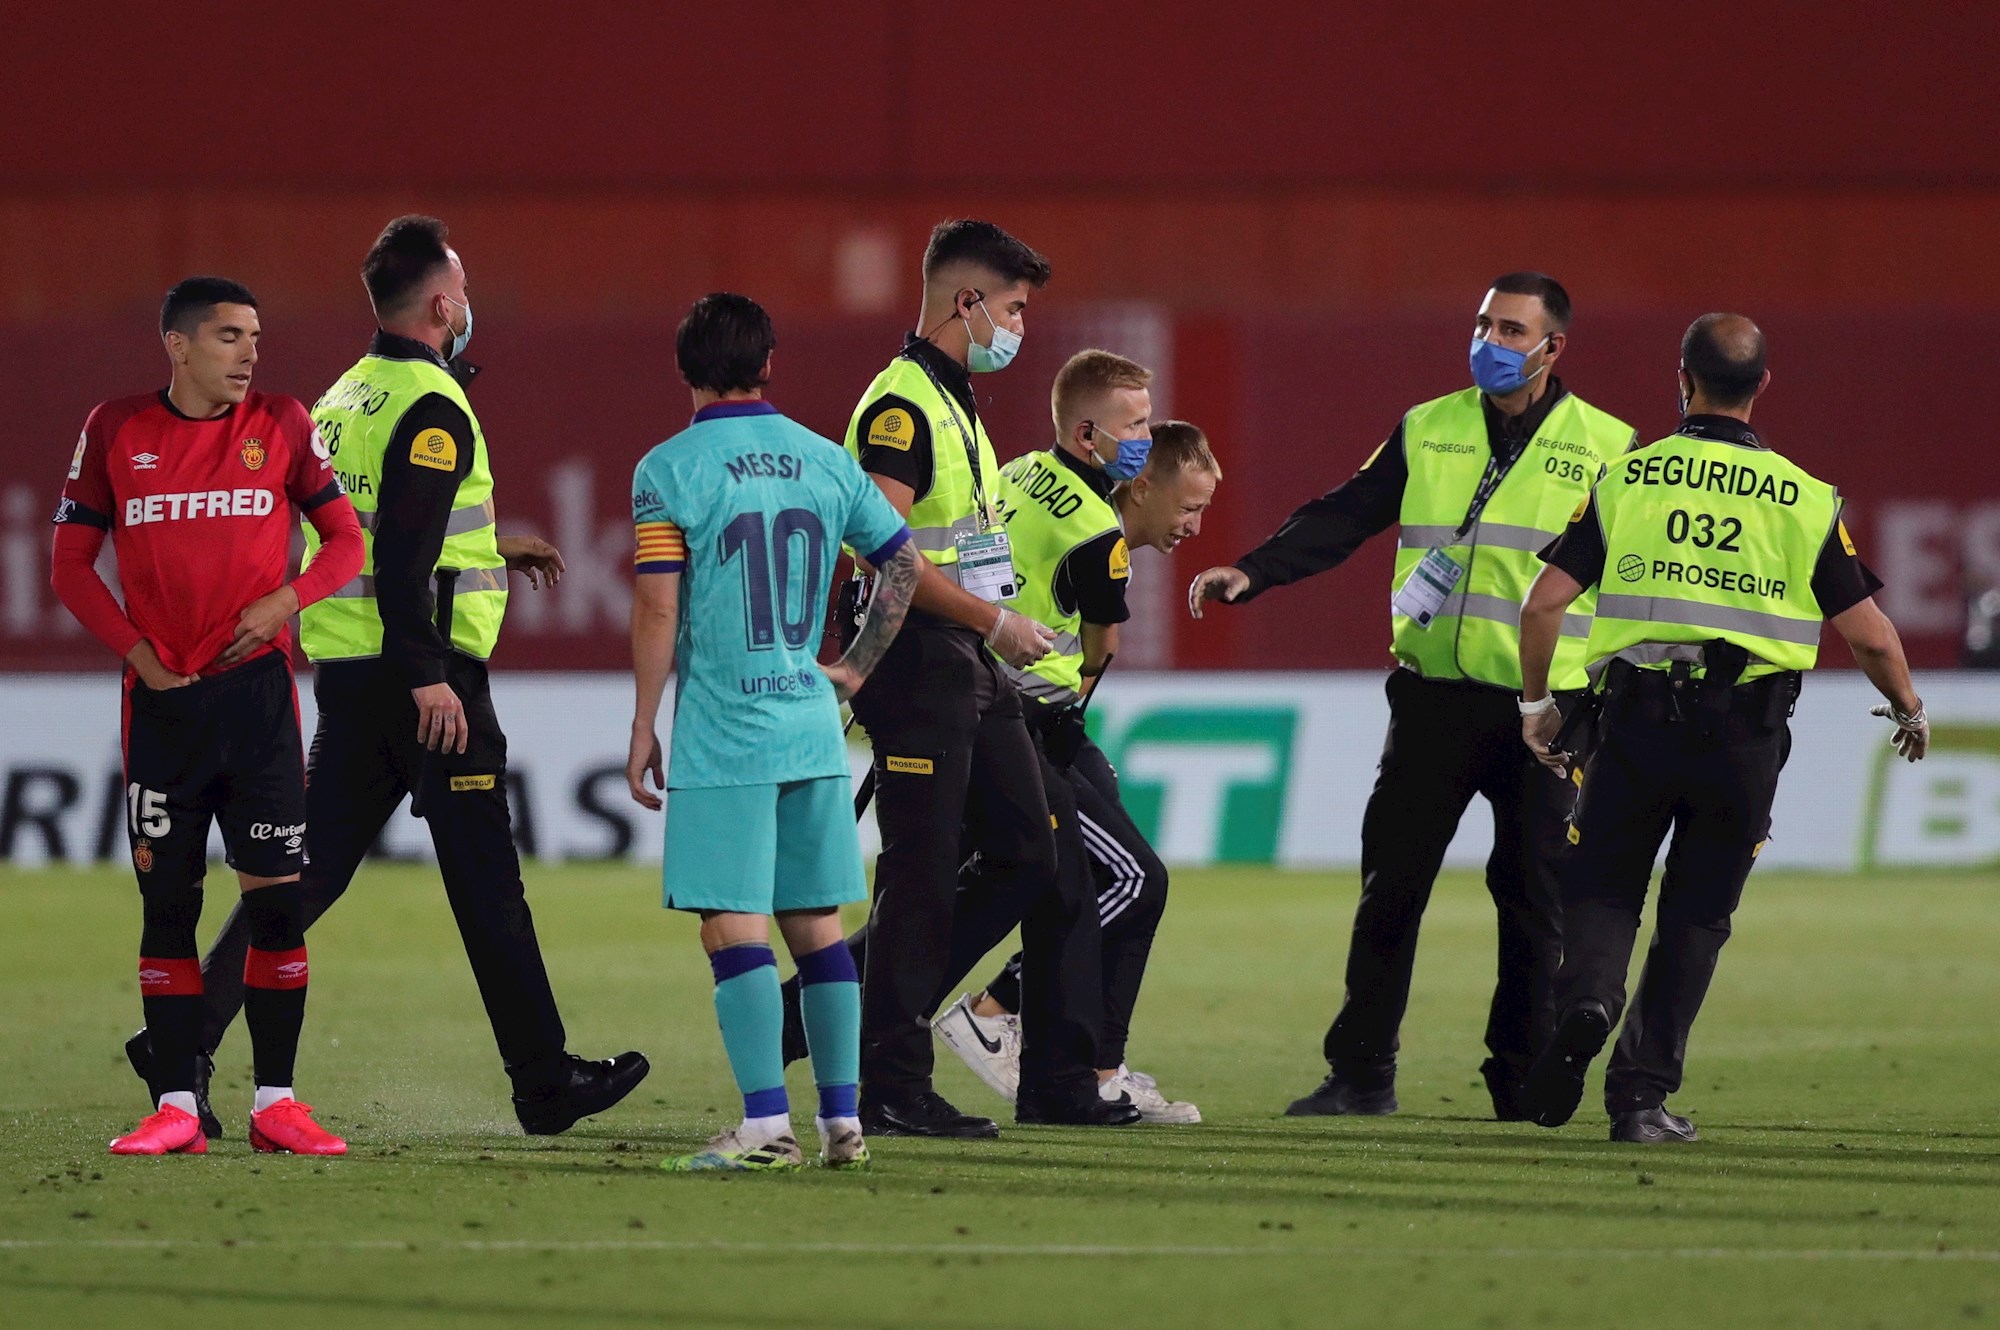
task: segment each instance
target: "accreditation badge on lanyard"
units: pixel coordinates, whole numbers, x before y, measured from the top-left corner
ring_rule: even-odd
[[[951,423],[965,448],[981,530],[977,533],[961,533],[955,537],[959,586],[990,604],[1013,598],[1020,591],[1012,562],[1010,538],[986,499],[975,427],[962,418],[948,390],[941,384],[926,364],[924,369],[950,415]]]
[[[1393,613],[1405,616],[1421,628],[1428,628],[1465,575],[1466,569],[1439,546],[1428,550],[1401,587],[1392,596],[1391,606]],[[1503,462],[1497,457],[1490,458],[1463,520],[1456,531],[1453,543],[1461,542],[1475,526],[1483,510],[1519,455]]]
[[[1410,619],[1420,627],[1427,628],[1464,575],[1465,568],[1440,548],[1431,548],[1392,597],[1391,610]]]
[[[1008,534],[1003,530],[961,534],[955,540],[958,558],[959,582],[963,589],[988,602],[997,602],[1013,598],[1018,591]]]

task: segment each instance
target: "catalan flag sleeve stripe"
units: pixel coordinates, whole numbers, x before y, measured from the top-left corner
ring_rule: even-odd
[[[670,522],[642,522],[635,525],[636,542],[635,571],[640,574],[680,572],[686,562],[686,546],[682,531]]]

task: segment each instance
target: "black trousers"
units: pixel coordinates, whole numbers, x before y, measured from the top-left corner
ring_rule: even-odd
[[[1036,984],[1023,1017],[1023,1082],[1038,1088],[1059,1088],[1094,1066],[1094,1026],[1065,993],[1059,956],[1082,946],[1071,938],[1087,912],[1060,886],[1051,814],[1062,820],[1071,802],[1058,790],[1053,806],[1042,777],[1042,760],[1025,727],[1019,697],[974,633],[927,619],[912,618],[853,703],[874,748],[877,817],[882,836],[863,972],[861,1086],[866,1099],[896,1099],[929,1089],[934,1062],[929,1021],[949,976],[959,904],[959,870],[969,851],[980,860],[984,887],[977,902],[968,902],[967,928],[1021,923],[1036,955],[1029,964],[1051,980]]]
[[[1614,1023],[1625,1018],[1605,1079],[1605,1107],[1614,1113],[1659,1106],[1681,1086],[1687,1040],[1732,927],[1730,922],[1759,849],[1767,837],[1779,773],[1790,751],[1790,732],[1783,719],[1768,720],[1762,707],[1741,706],[1706,736],[1699,718],[1676,719],[1628,694],[1609,702],[1596,750],[1587,764],[1575,818],[1579,842],[1563,873],[1566,949],[1557,984],[1559,1010],[1591,997],[1604,1004]],[[1625,984],[1655,859],[1670,828],[1672,833],[1659,892],[1655,928],[1635,998],[1627,1010]]]
[[[1486,882],[1498,916],[1498,974],[1484,1039],[1490,1055],[1482,1069],[1491,1085],[1518,1082],[1553,1026],[1553,979],[1562,953],[1562,918],[1556,867],[1567,851],[1566,819],[1576,788],[1535,763],[1522,741],[1517,699],[1510,691],[1467,682],[1427,680],[1401,667],[1385,683],[1391,717],[1376,782],[1364,813],[1361,842],[1362,888],[1346,965],[1344,1002],[1324,1041],[1325,1057],[1336,1073],[1368,1088],[1392,1083],[1422,916],[1447,848],[1475,794],[1489,801],[1494,822],[1494,846],[1486,865]]]
[[[426,756],[416,740],[417,710],[409,691],[377,660],[320,665],[314,679],[319,718],[307,761],[307,863],[301,879],[304,920],[308,927],[338,900],[405,795],[425,783],[425,813],[447,895],[503,1061],[513,1069],[560,1055],[567,1040],[540,951],[514,845],[506,789],[506,740],[494,711],[485,663],[453,653],[448,680],[463,702],[471,733],[466,754]],[[204,960],[205,1048],[215,1048],[240,1008],[248,923],[239,904]]]
[[[1092,875],[1101,944],[1101,1000],[1098,1052],[1099,1066],[1110,1070],[1124,1063],[1131,1023],[1155,937],[1163,915],[1169,886],[1167,869],[1123,806],[1115,769],[1097,744],[1085,739],[1073,764],[1062,775],[1077,799],[1077,829]],[[1022,1001],[1022,955],[1017,953],[987,985],[988,993],[1009,1010],[1018,1011]]]

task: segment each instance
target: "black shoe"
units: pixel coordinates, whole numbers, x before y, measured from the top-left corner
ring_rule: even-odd
[[[1646,1144],[1691,1143],[1699,1139],[1694,1125],[1687,1119],[1659,1107],[1612,1114],[1609,1139],[1615,1142]]]
[[[1526,1121],[1530,1118],[1522,1099],[1524,1082],[1510,1066],[1495,1059],[1490,1059],[1480,1068],[1493,1106],[1494,1120],[1502,1122]]]
[[[1560,1019],[1549,1044],[1531,1067],[1521,1090],[1521,1104],[1531,1120],[1546,1128],[1561,1127],[1572,1118],[1581,1101],[1589,1062],[1601,1051],[1609,1035],[1610,1023],[1605,1007],[1594,999],[1585,999],[1569,1009]]]
[[[1286,1111],[1286,1116],[1298,1117],[1319,1116],[1383,1116],[1394,1114],[1399,1108],[1392,1080],[1377,1087],[1363,1087],[1343,1078],[1340,1072],[1330,1072],[1321,1084],[1309,1094],[1291,1102]]]
[[[212,1109],[209,1096],[209,1089],[214,1067],[212,1055],[206,1052],[198,1052],[196,1058],[194,1092],[198,1116],[204,1135],[211,1140],[223,1138],[222,1125]],[[148,1029],[142,1028],[125,1043],[125,1053],[134,1071],[147,1086],[152,1101],[157,1104],[161,1092],[152,1081],[153,1051]]]
[[[588,1061],[567,1052],[550,1061],[545,1070],[511,1069],[517,1091],[512,1098],[518,1120],[528,1135],[553,1135],[563,1133],[581,1119],[606,1111],[617,1104],[644,1080],[651,1068],[647,1059],[639,1052],[626,1052],[608,1060]]]
[[[1116,1101],[1105,1101],[1093,1086],[1073,1092],[1034,1092],[1023,1090],[1017,1097],[1015,1121],[1020,1124],[1107,1127],[1131,1126],[1141,1121],[1142,1113],[1123,1092]]]
[[[783,1063],[787,1066],[809,1057],[809,1048],[802,1015],[802,992],[799,979],[795,976],[782,986],[783,1013],[781,1038]]]
[[[991,1139],[1000,1136],[999,1125],[991,1119],[963,1113],[934,1090],[924,1090],[908,1097],[881,1101],[863,1100],[858,1110],[865,1135],[872,1136],[906,1136],[957,1139]]]

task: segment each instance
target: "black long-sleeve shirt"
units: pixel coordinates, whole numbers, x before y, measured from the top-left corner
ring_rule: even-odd
[[[435,624],[432,580],[460,483],[470,471],[474,454],[472,422],[463,408],[442,393],[428,393],[411,405],[398,423],[385,452],[373,532],[374,572],[378,610],[383,624],[383,661],[411,688],[445,682],[448,649]],[[465,387],[479,371],[461,360],[447,364],[433,348],[414,340],[378,331],[369,353],[392,358],[428,360],[448,370]],[[420,445],[426,454],[451,452],[455,459],[449,468],[412,461]],[[431,431],[442,431],[449,440],[418,442]]]
[[[1408,474],[1403,426],[1400,419],[1389,437],[1349,480],[1325,495],[1302,504],[1276,532],[1234,564],[1249,577],[1250,585],[1237,602],[1247,601],[1270,587],[1286,585],[1340,565],[1365,541],[1398,521]],[[1507,416],[1481,395],[1490,449],[1507,466],[1517,459],[1553,408],[1569,394],[1559,379],[1552,376],[1546,391],[1518,416]]]

